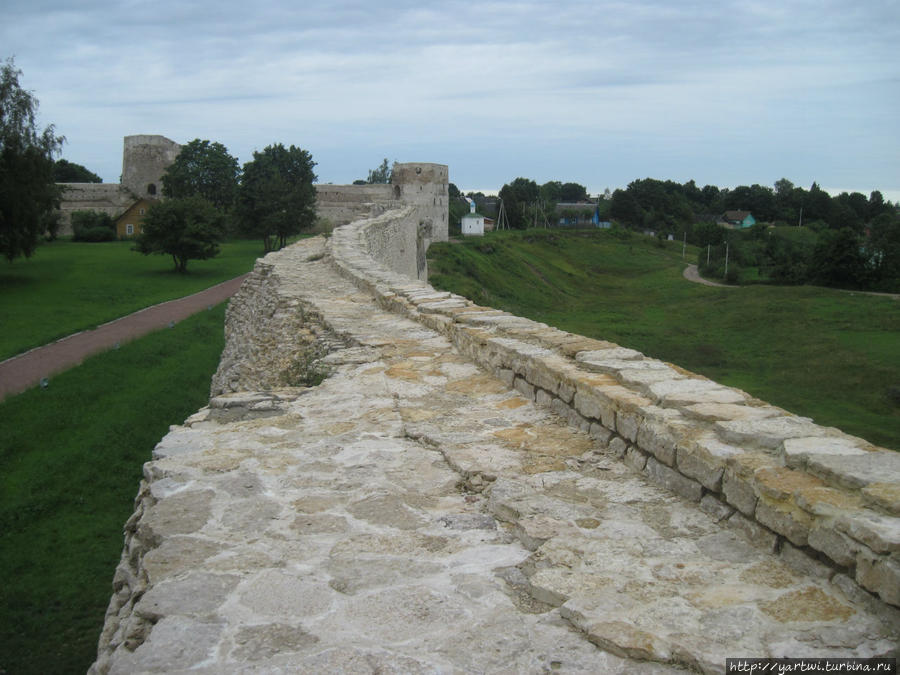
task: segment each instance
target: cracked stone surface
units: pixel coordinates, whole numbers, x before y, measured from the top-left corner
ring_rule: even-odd
[[[340,345],[326,357],[331,375],[317,387],[236,393],[219,397],[161,440],[145,470],[101,640],[94,673],[191,672],[613,673],[724,672],[726,656],[897,656],[900,613],[830,568],[776,553],[760,527],[710,495],[691,502],[652,482],[626,462],[628,443],[604,445],[602,434],[579,430],[549,409],[524,398],[519,389],[468,361],[440,333],[378,307],[371,296],[337,275],[321,256],[323,242],[310,240],[266,258],[283,289],[313,308]],[[696,412],[726,427],[737,443],[745,420],[732,421],[734,397],[706,384],[689,391],[646,385],[660,397],[684,395]],[[844,527],[879,550],[894,551],[893,520],[882,518]],[[448,295],[422,293],[432,303],[455,309]],[[791,449],[812,463],[815,453],[799,443]],[[878,558],[864,574],[885,575]],[[780,475],[766,484],[775,491],[787,480]],[[820,538],[829,546],[830,528]]]

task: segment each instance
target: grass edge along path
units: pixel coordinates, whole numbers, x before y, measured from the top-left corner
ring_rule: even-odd
[[[224,345],[224,303],[175,325],[91,358],[55,378],[48,389],[35,388],[0,402],[0,579],[0,667],[11,674],[85,672],[96,656],[96,646],[111,592],[111,580],[122,549],[122,527],[131,512],[143,465],[171,423],[181,421],[208,402],[209,383]]]
[[[220,254],[209,260],[191,261],[186,274],[176,274],[169,256],[159,255],[144,256],[131,250],[132,241],[82,243],[59,240],[39,246],[32,258],[0,264],[0,323],[5,329],[0,335],[0,361],[81,331],[87,330],[156,304],[193,294],[251,271],[256,260],[263,255],[259,240],[228,241],[222,244]]]
[[[495,233],[456,244],[434,244],[429,250],[430,281],[435,287],[464,295],[479,304],[492,306],[578,334],[608,340],[701,374],[827,426],[834,426],[888,448],[900,450],[900,303],[895,300],[817,287],[756,285],[734,288],[714,288],[688,282],[683,278],[684,264],[697,258],[690,246],[683,261],[681,242],[658,242],[653,238],[627,232],[534,230]]]

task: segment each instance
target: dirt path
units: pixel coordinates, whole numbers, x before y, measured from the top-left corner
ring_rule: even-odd
[[[692,282],[714,287],[733,288],[737,288],[737,286],[731,286],[729,285],[711,281],[700,277],[697,265],[692,264],[686,267],[683,273],[684,278]]]
[[[7,396],[19,393],[39,383],[41,379],[79,364],[89,356],[112,347],[118,343],[126,342],[184,319],[206,308],[220,303],[229,298],[236,292],[247,275],[246,274],[189,296],[155,305],[102,325],[95,329],[77,333],[0,362],[0,401]]]

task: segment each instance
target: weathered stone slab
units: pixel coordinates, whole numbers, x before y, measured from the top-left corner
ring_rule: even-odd
[[[807,457],[807,467],[810,472],[830,482],[850,488],[862,488],[874,483],[881,483],[887,480],[895,484],[900,483],[900,452],[876,451],[860,455],[817,455]]]
[[[741,420],[716,422],[715,427],[721,438],[726,442],[738,445],[745,444],[770,449],[778,449],[786,439],[811,436],[821,429],[807,419],[790,416],[782,416],[753,421]]]

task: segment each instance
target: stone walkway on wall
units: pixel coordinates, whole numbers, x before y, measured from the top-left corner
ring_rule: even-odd
[[[876,656],[897,654],[900,613],[802,554],[780,556],[720,520],[725,515],[683,499],[651,483],[600,443],[465,359],[439,333],[377,307],[371,297],[337,275],[325,260],[322,240],[310,240],[267,258],[282,292],[343,343],[323,359],[332,372],[319,386],[224,394],[162,439],[145,471],[135,513],[126,526],[126,544],[93,673],[179,672],[510,673],[662,673],[688,669],[722,673],[728,656]]]

